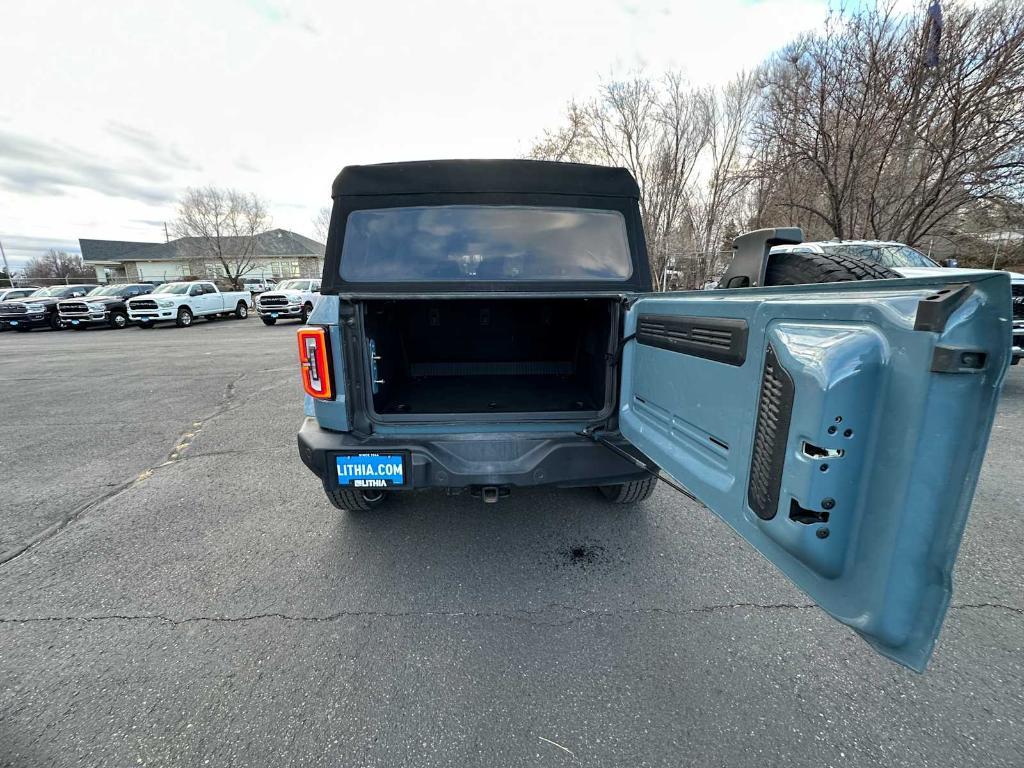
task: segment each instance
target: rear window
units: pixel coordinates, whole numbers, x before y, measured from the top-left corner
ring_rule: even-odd
[[[342,278],[349,282],[408,282],[606,280],[627,279],[633,273],[624,216],[617,211],[535,206],[478,206],[466,205],[387,208],[352,211],[347,218],[340,268]]]

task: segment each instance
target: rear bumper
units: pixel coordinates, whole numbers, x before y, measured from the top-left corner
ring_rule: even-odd
[[[407,451],[411,458],[411,482],[409,487],[395,490],[414,490],[420,488],[463,488],[473,486],[547,486],[570,487],[624,483],[647,477],[647,472],[603,445],[575,435],[544,437],[520,434],[501,435],[492,433],[404,438],[389,436],[360,439],[351,435],[322,429],[314,418],[306,417],[298,435],[299,454],[305,465],[329,487],[334,487],[334,457],[340,451]]]

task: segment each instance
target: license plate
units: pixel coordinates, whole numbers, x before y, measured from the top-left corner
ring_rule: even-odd
[[[80,321],[76,319],[77,320],[71,320],[72,325],[78,326],[76,325],[78,325]]]
[[[407,484],[405,455],[400,453],[366,452],[336,456],[336,477],[338,485],[359,488],[390,487],[403,486]]]
[[[13,327],[14,327],[19,325],[19,321],[9,321],[9,324]]]
[[[275,312],[271,312],[271,317],[275,319],[278,318],[279,314],[280,313]]]

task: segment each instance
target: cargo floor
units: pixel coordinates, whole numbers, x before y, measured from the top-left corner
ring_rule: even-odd
[[[601,408],[584,385],[572,377],[541,375],[479,376],[442,376],[400,380],[391,386],[389,400],[377,411],[384,414],[494,413],[526,412],[597,411]]]

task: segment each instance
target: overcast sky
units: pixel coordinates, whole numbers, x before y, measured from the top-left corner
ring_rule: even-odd
[[[158,241],[173,215],[175,199],[186,186],[211,183],[259,193],[269,201],[275,225],[312,235],[311,218],[329,199],[330,182],[345,164],[433,158],[522,156],[544,128],[558,125],[568,99],[589,97],[601,79],[643,67],[654,73],[681,67],[696,84],[725,81],[801,32],[823,23],[828,0],[694,0],[673,3],[602,0],[472,2],[465,0],[395,2],[207,0],[183,2],[2,0],[0,14],[0,237],[14,263],[50,246],[77,251],[77,237]]]

